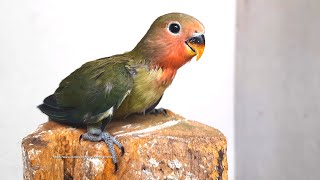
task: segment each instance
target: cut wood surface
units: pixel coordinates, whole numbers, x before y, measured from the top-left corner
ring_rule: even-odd
[[[87,130],[84,128],[76,128],[50,121],[39,126],[37,130],[23,139],[22,144],[24,176],[25,179],[135,179],[187,179],[185,180],[199,179],[228,180],[227,174],[228,168],[226,153],[227,147],[226,137],[216,129],[198,122],[187,120],[180,116],[168,111],[168,115],[135,115],[125,120],[114,120],[109,124],[107,129],[109,133],[113,134],[123,145],[125,149],[125,154],[120,157],[120,150],[116,148],[119,159],[119,168],[117,172],[114,172],[114,166],[107,147],[104,142],[92,142],[79,140],[80,135]]]

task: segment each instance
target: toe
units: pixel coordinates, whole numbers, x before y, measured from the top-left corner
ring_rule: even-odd
[[[167,114],[167,110],[163,108],[159,108],[158,109],[154,109],[148,113],[151,114],[155,114],[156,115],[161,114],[165,116],[169,115]]]
[[[167,110],[163,108],[160,108],[157,110],[161,111],[159,112],[166,116],[168,115],[167,112]]]
[[[101,138],[103,137],[99,136],[89,133],[85,133],[81,135],[80,138],[81,139],[90,141],[95,142],[101,141],[103,139]]]

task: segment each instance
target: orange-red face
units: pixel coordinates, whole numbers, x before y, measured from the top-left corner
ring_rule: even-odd
[[[177,69],[187,62],[191,60],[195,55],[198,61],[204,50],[205,44],[204,31],[204,27],[200,21],[191,16],[185,14],[177,13],[171,13],[162,16],[156,19],[145,36],[142,40],[138,45],[142,46],[140,49],[158,65],[172,68]]]

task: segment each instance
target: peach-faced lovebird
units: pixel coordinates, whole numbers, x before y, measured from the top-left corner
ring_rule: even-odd
[[[178,13],[170,13],[159,17],[155,20],[148,31],[132,51],[88,62],[73,72],[62,81],[56,91],[51,95],[44,99],[43,104],[38,106],[41,111],[50,117],[48,119],[62,123],[87,126],[87,132],[81,136],[82,139],[95,142],[104,141],[107,145],[113,161],[115,165],[115,172],[117,169],[117,157],[114,145],[121,149],[122,156],[125,150],[120,142],[106,131],[105,127],[111,119],[125,118],[131,114],[136,113],[161,112],[154,109],[159,102],[165,90],[172,82],[178,69],[194,57],[198,60],[201,56],[205,48],[204,26],[195,18],[186,14]]]

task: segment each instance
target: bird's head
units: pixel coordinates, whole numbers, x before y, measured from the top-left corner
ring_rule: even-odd
[[[146,34],[143,38],[138,44],[133,51],[140,52],[144,57],[150,61],[151,65],[163,68],[168,68],[177,69],[196,56],[197,61],[202,55],[204,50],[205,44],[204,31],[204,27],[200,21],[189,15],[180,13],[170,13],[159,17],[155,20]]]

